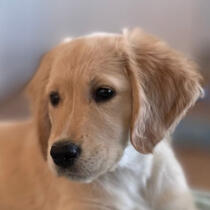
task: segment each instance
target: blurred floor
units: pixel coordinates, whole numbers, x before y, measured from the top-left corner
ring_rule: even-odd
[[[188,182],[192,188],[194,188],[204,190],[210,190],[210,151],[193,148],[185,148],[175,147],[175,151],[178,159],[181,163],[186,175]]]

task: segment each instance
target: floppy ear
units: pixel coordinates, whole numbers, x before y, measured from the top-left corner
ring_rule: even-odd
[[[132,90],[132,117],[130,137],[132,143],[139,152],[146,153],[152,152],[154,146],[174,129],[176,125],[181,119],[185,113],[195,102],[202,93],[202,89],[199,82],[200,80],[200,76],[195,70],[195,65],[176,52],[168,47],[164,42],[158,40],[150,35],[148,35],[139,29],[134,29],[133,31],[124,33],[125,51],[127,54],[128,59],[127,69],[131,84]]]
[[[45,93],[46,85],[47,85],[50,72],[53,58],[53,53],[51,52],[49,53],[48,53],[43,57],[39,67],[37,71],[32,79],[26,88],[26,92],[31,102],[34,121],[37,131],[37,135],[40,143],[41,149],[45,159],[47,158],[47,151],[48,141],[50,130],[50,121],[48,115],[48,98]]]

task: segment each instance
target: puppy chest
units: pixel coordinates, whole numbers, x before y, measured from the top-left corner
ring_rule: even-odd
[[[112,209],[119,210],[149,210],[148,204],[146,202],[140,192],[140,187],[138,182],[133,182],[130,180],[129,182],[129,177],[127,177],[128,180],[124,182],[119,182],[119,180],[114,180],[114,178],[111,182],[105,183],[103,183],[103,188],[104,188],[107,195],[107,201],[109,204],[109,206],[112,206]]]

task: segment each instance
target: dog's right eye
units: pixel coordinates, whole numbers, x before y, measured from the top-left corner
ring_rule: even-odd
[[[114,97],[116,93],[115,92],[113,89],[106,87],[101,87],[97,89],[94,93],[94,98],[97,103],[102,102],[108,101],[109,100],[113,97]]]
[[[58,92],[54,91],[52,92],[51,92],[49,96],[51,104],[53,105],[51,106],[55,106],[54,107],[58,105],[60,101],[60,97]]]

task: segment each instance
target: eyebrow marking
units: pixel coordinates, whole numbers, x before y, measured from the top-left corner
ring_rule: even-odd
[[[108,75],[110,74],[101,74],[100,77],[96,78],[95,78],[91,81],[91,85],[96,86],[106,86],[110,87],[109,86],[114,88],[119,91],[123,91],[127,90],[129,86],[129,82],[128,79],[127,79],[121,75],[116,73],[117,74]]]

